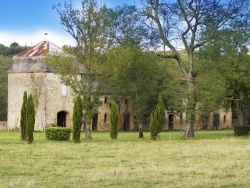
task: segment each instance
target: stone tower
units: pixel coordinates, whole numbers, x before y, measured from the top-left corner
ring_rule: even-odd
[[[51,72],[51,68],[47,66],[43,59],[45,55],[56,52],[61,52],[61,49],[55,45],[47,41],[43,41],[33,47],[22,52],[13,57],[13,61],[8,74],[8,129],[16,129],[20,127],[20,112],[22,104],[23,93],[26,90],[28,94],[33,94],[36,115],[35,120],[35,130],[43,130],[53,124],[62,126],[71,127],[71,120],[73,112],[73,96],[70,88],[62,83],[58,76]]]

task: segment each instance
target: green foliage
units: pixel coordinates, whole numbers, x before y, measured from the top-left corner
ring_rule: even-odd
[[[116,140],[117,138],[118,132],[117,132],[119,116],[118,106],[116,102],[114,101],[112,101],[111,104],[111,127],[110,136],[112,140]]]
[[[103,57],[106,51],[110,48],[113,41],[108,39],[113,35],[111,25],[113,22],[113,11],[105,6],[99,6],[96,0],[82,0],[80,9],[75,8],[71,3],[67,3],[55,5],[53,7],[58,13],[61,23],[69,34],[74,38],[77,44],[76,48],[64,47],[66,55],[59,54],[59,59],[63,60],[58,62],[58,58],[54,56],[48,61],[52,62],[55,73],[59,74],[62,81],[71,87],[74,92],[81,95],[84,100],[83,107],[86,117],[87,126],[85,138],[90,140],[91,136],[91,122],[92,118],[97,111],[97,109],[101,103],[100,103],[98,90],[99,86],[98,79],[102,72],[100,66],[103,61]],[[74,61],[69,61],[71,57],[75,57]],[[82,77],[78,77],[80,73]]]
[[[120,46],[109,52],[107,56],[107,64],[103,65],[104,74],[105,74],[103,82],[106,84],[102,84],[108,89],[108,91],[116,101],[120,101],[125,99],[129,99],[132,103],[135,109],[135,119],[137,123],[141,123],[149,117],[156,105],[157,101],[157,97],[159,93],[165,88],[163,83],[167,80],[168,76],[165,71],[166,71],[166,67],[160,59],[156,57],[154,53],[143,52],[139,47],[135,46]]]
[[[81,97],[79,94],[76,99],[75,98],[73,113],[73,141],[76,143],[80,142],[81,128],[82,124],[83,112],[83,107]]]
[[[250,57],[248,53],[247,47],[249,43],[250,34],[249,30],[244,28],[249,26],[235,20],[231,27],[219,31],[216,40],[213,40],[208,44],[201,48],[198,54],[200,64],[197,68],[198,75],[197,80],[198,90],[197,95],[202,104],[200,109],[208,114],[213,111],[222,107],[226,108],[230,108],[238,115],[239,125],[246,125],[246,115],[250,113],[250,99],[249,95],[250,87],[250,63]]]
[[[219,29],[228,24],[232,20],[238,19],[243,20],[248,20],[249,6],[249,2],[244,0],[240,1],[236,0],[225,2],[219,1],[181,1],[162,1],[158,0],[152,1],[145,0],[142,6],[142,14],[148,20],[144,23],[150,27],[152,33],[155,32],[155,40],[162,45],[165,52],[165,47],[168,47],[172,54],[157,54],[164,58],[171,58],[176,60],[184,76],[187,83],[188,91],[186,116],[187,122],[187,131],[186,138],[194,138],[194,125],[196,114],[196,106],[197,102],[196,93],[196,77],[195,68],[197,64],[195,57],[195,52],[214,38],[217,34]],[[176,46],[176,44],[183,46],[188,56],[188,61],[185,62]]]
[[[119,6],[115,8],[115,12],[116,32],[116,38],[119,44],[122,45],[132,46],[135,45],[146,47],[149,45],[146,41],[148,41],[148,39],[146,39],[146,35],[148,38],[148,31],[143,22],[140,15],[139,9],[134,5],[128,5],[124,4],[123,6]]]
[[[26,123],[27,107],[27,93],[25,90],[23,96],[23,101],[21,111],[20,125],[21,131],[21,138],[22,140],[26,140]]]
[[[0,81],[1,79],[0,86],[0,121],[6,121],[7,119],[7,109],[8,97],[8,70],[10,69],[12,58],[11,60],[11,56],[25,50],[25,47],[22,47],[17,44],[19,43],[12,43],[10,47],[5,46],[1,44],[0,45]]]
[[[70,128],[64,127],[49,127],[51,128],[47,128],[45,133],[46,135],[46,139],[51,140],[68,140],[70,139],[70,135],[71,131]]]
[[[237,136],[245,136],[250,135],[250,126],[249,125],[247,126],[233,126],[234,131],[234,135]]]
[[[3,57],[1,54],[0,56],[0,91],[0,121],[6,121],[7,119],[7,110],[8,86],[8,71],[10,67],[11,63],[11,58],[9,57]]]
[[[160,96],[159,94],[158,103],[156,109],[156,111],[155,116],[159,123],[158,132],[162,132],[160,131],[162,130],[164,125],[165,125],[165,111],[164,104],[162,98],[161,94]]]
[[[151,116],[150,125],[151,139],[155,141],[158,135],[162,130],[164,125],[165,125],[165,110],[163,101],[161,95],[159,95],[158,102],[155,113],[152,115]]]
[[[150,120],[150,131],[151,135],[149,136],[151,136],[151,140],[156,140],[156,139],[158,135],[157,127],[159,126],[159,123],[153,114],[152,113]]]
[[[35,122],[35,109],[34,107],[32,94],[31,93],[28,97],[27,101],[26,116],[26,138],[29,144],[31,144],[32,143],[34,139],[33,135]]]
[[[12,56],[17,54],[27,49],[27,47],[21,46],[16,42],[14,42],[9,46],[11,47],[5,46],[2,44],[0,44],[0,57],[1,55],[5,57],[8,56]]]

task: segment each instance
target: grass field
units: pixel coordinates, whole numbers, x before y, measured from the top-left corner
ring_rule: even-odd
[[[149,138],[149,132],[144,133],[145,138],[141,140],[138,139],[138,133],[134,132],[119,132],[117,141],[111,141],[108,132],[92,132],[93,140],[89,141],[84,140],[79,144],[74,144],[72,140],[68,141],[46,141],[44,132],[37,132],[34,136],[34,143],[30,145],[25,142],[20,140],[20,132],[0,132],[0,187],[70,187],[83,187],[90,188],[95,187],[99,188],[106,187],[127,187],[125,188],[156,187],[250,187],[250,137],[234,137],[232,130],[222,130],[218,131],[196,131],[196,138],[192,140],[183,140],[183,131],[166,132],[162,132],[159,141],[151,141]]]

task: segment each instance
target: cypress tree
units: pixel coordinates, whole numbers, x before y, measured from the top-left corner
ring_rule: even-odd
[[[118,107],[117,103],[114,101],[112,101],[111,104],[111,129],[110,136],[112,140],[117,139],[118,131],[117,132],[118,124],[119,116]]]
[[[165,112],[164,103],[162,99],[161,95],[159,95],[158,101],[158,105],[157,103],[155,114],[151,116],[150,127],[151,134],[151,138],[152,140],[156,140],[156,139],[158,135],[162,130],[165,124]]]
[[[152,114],[150,120],[150,128],[151,136],[151,140],[156,140],[158,134],[157,129],[159,123],[158,123],[157,119],[156,119],[154,114]]]
[[[29,144],[31,144],[32,143],[34,139],[33,134],[34,130],[35,118],[35,110],[33,100],[32,94],[31,93],[28,97],[27,103],[26,120],[26,138]]]
[[[23,96],[23,101],[21,111],[20,125],[21,131],[21,139],[24,140],[26,139],[26,116],[27,100],[27,93],[25,90]]]
[[[73,140],[75,143],[79,143],[80,141],[81,128],[82,124],[83,112],[83,108],[82,101],[80,95],[78,95],[76,99],[75,98],[73,113]]]
[[[159,95],[158,102],[156,109],[156,113],[155,113],[157,121],[158,121],[159,125],[157,127],[157,131],[159,134],[162,130],[165,124],[165,109],[163,100],[161,95]]]

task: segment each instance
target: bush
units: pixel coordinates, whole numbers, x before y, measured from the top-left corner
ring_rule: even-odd
[[[22,140],[26,140],[26,115],[27,111],[26,113],[27,109],[27,93],[25,90],[23,96],[23,101],[21,111],[20,125],[21,129],[21,138]]]
[[[46,130],[46,138],[49,140],[68,140],[70,139],[70,135],[71,131],[70,128],[62,127],[51,127],[47,129]]]
[[[34,138],[33,134],[34,130],[35,120],[35,108],[34,106],[32,94],[30,94],[27,100],[26,113],[26,138],[29,144],[31,144],[33,142]]]
[[[159,136],[158,135],[162,130],[165,124],[165,112],[164,103],[161,95],[159,95],[158,102],[155,113],[151,116],[150,124],[151,140],[157,140],[155,139]]]
[[[75,143],[79,143],[80,142],[81,130],[83,114],[83,109],[82,100],[79,94],[76,99],[75,98],[73,113],[73,140]]]
[[[118,106],[116,102],[114,101],[112,101],[111,104],[111,127],[110,136],[112,140],[116,140],[117,138],[118,133],[117,131],[119,116]]]
[[[250,132],[250,126],[249,125],[247,126],[236,126],[232,127],[234,128],[234,135],[237,136],[247,136]]]

